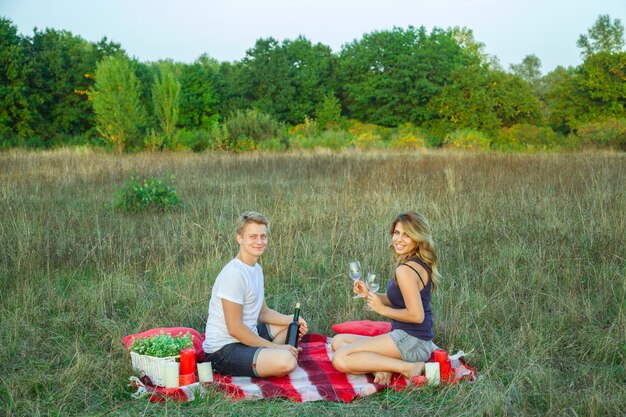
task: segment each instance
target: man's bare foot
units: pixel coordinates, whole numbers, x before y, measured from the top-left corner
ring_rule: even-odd
[[[392,372],[385,372],[381,371],[379,372],[375,372],[374,375],[374,383],[382,385],[388,385],[391,381],[392,376]]]

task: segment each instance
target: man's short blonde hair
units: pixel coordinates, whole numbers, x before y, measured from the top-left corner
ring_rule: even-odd
[[[236,234],[240,236],[243,232],[247,224],[249,223],[264,224],[267,228],[267,233],[269,236],[269,221],[267,217],[258,212],[254,211],[244,211],[237,220],[236,229]]]

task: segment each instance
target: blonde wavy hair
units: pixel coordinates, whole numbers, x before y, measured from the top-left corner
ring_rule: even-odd
[[[393,235],[397,223],[401,224],[406,234],[417,243],[414,252],[403,256],[395,255],[395,261],[397,265],[405,262],[412,257],[416,257],[423,261],[432,270],[431,279],[433,291],[436,289],[440,278],[437,267],[438,259],[436,248],[431,233],[429,223],[423,215],[414,211],[408,211],[398,215],[392,222],[389,234]],[[393,252],[393,245],[391,242],[390,247]]]

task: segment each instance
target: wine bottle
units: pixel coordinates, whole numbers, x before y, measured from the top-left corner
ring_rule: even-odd
[[[288,326],[286,339],[286,343],[294,347],[297,347],[299,332],[299,328],[300,326],[298,321],[300,312],[300,303],[296,303],[295,310],[293,320]]]

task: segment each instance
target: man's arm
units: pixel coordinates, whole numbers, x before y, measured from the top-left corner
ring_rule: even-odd
[[[272,309],[267,306],[265,301],[259,314],[259,322],[266,323],[275,326],[279,326],[284,329],[289,325],[293,319],[293,316],[283,314],[279,313]],[[300,325],[299,332],[299,336],[302,337],[308,333],[308,324],[301,315],[298,321]],[[278,340],[280,336],[276,335],[276,339]]]
[[[258,347],[277,348],[282,345],[277,345],[257,335],[246,326],[243,324],[243,305],[223,299],[222,298],[222,303],[225,321],[229,334],[247,346]]]
[[[264,300],[264,302],[259,315],[258,321],[262,323],[266,323],[271,325],[286,326],[292,321],[292,316],[282,314],[268,307]]]

